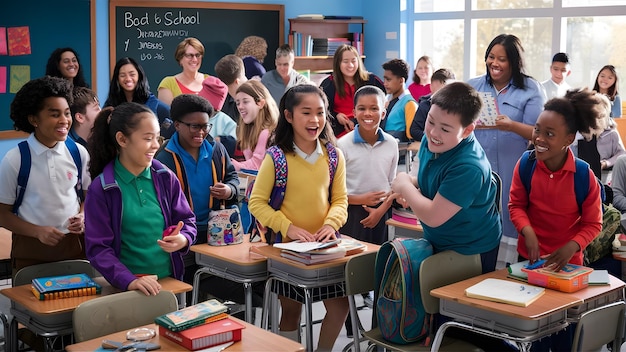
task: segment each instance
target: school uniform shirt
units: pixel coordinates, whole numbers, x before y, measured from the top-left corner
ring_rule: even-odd
[[[122,226],[123,208],[122,191],[116,178],[114,169],[115,161],[111,161],[91,185],[87,193],[84,209],[85,213],[85,233],[86,255],[96,270],[102,274],[109,283],[118,288],[125,290],[136,277],[120,260],[122,245]],[[183,227],[180,232],[187,238],[188,242],[187,246],[175,252],[170,253],[172,276],[181,281],[184,273],[183,255],[187,254],[191,245],[195,242],[196,236],[195,217],[181,189],[179,181],[171,171],[157,160],[153,160],[149,169],[153,183],[160,209],[159,215],[163,217],[165,227],[156,233],[150,233],[146,241],[155,241],[160,238],[163,230],[183,220]]]
[[[502,179],[503,229],[503,235],[508,237],[517,238],[517,231],[511,222],[507,205],[509,201],[509,192],[513,175],[513,170],[517,161],[528,147],[528,140],[513,132],[503,131],[495,129],[475,129],[475,136],[482,146],[491,165],[491,169],[497,172]],[[543,106],[545,102],[545,94],[539,82],[529,77],[524,78],[525,90],[510,83],[506,89],[498,93],[487,76],[483,75],[469,80],[468,83],[479,92],[491,92],[496,99],[496,103],[500,114],[507,115],[511,120],[529,125],[534,126],[539,115],[543,110]]]
[[[295,85],[309,83],[308,79],[301,74],[296,71],[292,69],[288,72],[289,80],[287,84],[285,84],[283,79],[280,75],[277,70],[272,70],[264,74],[260,82],[267,88],[278,105],[282,97],[287,90]]]
[[[536,234],[539,244],[540,255],[548,255],[565,245],[568,241],[573,240],[580,246],[581,250],[575,253],[570,262],[574,264],[583,265],[583,249],[601,232],[602,222],[602,210],[599,185],[592,171],[589,169],[589,189],[588,194],[582,205],[582,211],[579,211],[574,190],[574,174],[576,170],[575,161],[572,151],[568,149],[566,162],[560,170],[553,172],[548,169],[543,161],[537,160],[531,180],[530,195],[526,190],[519,175],[519,161],[515,167],[511,189],[509,207],[512,221],[520,235],[522,228],[531,225]],[[524,236],[519,235],[518,240],[517,251],[523,257],[528,259],[528,254]]]
[[[78,171],[71,155],[64,142],[58,142],[54,147],[49,148],[41,143],[35,138],[34,133],[31,133],[27,140],[31,156],[31,166],[27,185],[22,203],[18,210],[18,216],[22,219],[35,225],[44,226],[51,226],[64,233],[68,233],[69,218],[80,212],[80,203],[74,188],[78,181],[77,175]],[[17,146],[7,152],[0,165],[0,203],[11,205],[15,203],[17,192],[17,178],[21,163],[21,154]],[[88,172],[89,155],[86,149],[81,145],[77,144],[82,164],[82,189],[87,190],[91,183],[91,178]]]
[[[397,132],[404,132],[404,137],[400,140],[407,140],[411,138],[410,128],[417,110],[418,106],[415,100],[407,89],[397,97],[397,101],[387,112],[385,127],[385,131],[390,132],[394,131]]]
[[[545,91],[548,100],[554,98],[559,97],[563,97],[565,94],[571,87],[571,86],[563,80],[561,84],[558,84],[551,79],[541,82],[541,84]]]
[[[329,225],[337,231],[345,222],[347,218],[347,209],[346,172],[345,159],[341,150],[337,150],[338,163],[331,189],[332,193],[329,198],[329,187],[330,183],[328,151],[318,145],[316,152],[318,156],[313,165],[295,152],[285,154],[288,171],[285,195],[280,210],[276,211],[267,203],[275,183],[275,167],[271,156],[267,154],[258,172],[249,202],[250,211],[260,223],[281,233],[283,242],[292,241],[287,236],[288,227],[292,224],[312,233],[316,232],[324,225]]]
[[[500,216],[495,203],[497,187],[492,181],[491,169],[483,149],[472,133],[464,139],[455,147],[445,153],[432,153],[428,148],[428,138],[423,138],[419,153],[419,159],[418,186],[422,195],[432,200],[437,193],[461,208],[458,212],[447,221],[438,227],[432,227],[423,222],[424,236],[434,247],[435,251],[453,250],[466,255],[476,254],[488,252],[498,246],[502,233]]]

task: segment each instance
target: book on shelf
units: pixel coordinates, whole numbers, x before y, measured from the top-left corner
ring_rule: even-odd
[[[182,331],[196,326],[223,319],[228,316],[227,311],[229,308],[215,299],[211,299],[201,303],[194,305],[169,313],[160,316],[155,319],[156,324],[174,332]]]
[[[46,277],[32,279],[31,285],[32,283],[31,292],[40,300],[45,300],[75,297],[100,294],[102,287],[86,274],[82,273],[83,274],[75,274]]]
[[[507,280],[488,278],[466,289],[465,293],[468,297],[503,303],[524,307],[526,307],[542,296],[545,292],[545,288]]]
[[[193,351],[218,345],[230,342],[235,342],[241,340],[243,325],[227,317],[223,319],[194,327],[181,331],[172,331],[160,325],[159,326],[159,335],[177,343],[187,349]]]

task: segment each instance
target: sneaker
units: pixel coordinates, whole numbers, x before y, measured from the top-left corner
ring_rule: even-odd
[[[373,309],[373,297],[371,292],[362,295],[363,299],[363,302],[365,306],[371,309]]]

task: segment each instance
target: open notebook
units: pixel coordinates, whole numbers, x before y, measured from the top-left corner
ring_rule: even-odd
[[[545,288],[539,287],[517,282],[506,280],[488,278],[466,289],[465,292],[468,297],[504,303],[525,307],[529,305],[540,297],[545,293]]]

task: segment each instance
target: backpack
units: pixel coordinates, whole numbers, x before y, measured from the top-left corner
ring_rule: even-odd
[[[16,199],[13,205],[13,213],[17,214],[19,208],[23,200],[24,195],[29,178],[31,165],[31,153],[27,141],[23,141],[18,144],[21,157],[21,161],[20,168],[18,172],[17,183],[17,192]],[[82,161],[80,155],[80,153],[75,141],[68,137],[65,141],[66,147],[67,147],[78,170],[77,179],[77,183],[75,187],[76,192],[79,199],[80,203],[84,203],[84,193],[82,187]]]
[[[433,249],[430,243],[422,238],[395,238],[391,241],[385,242],[380,248],[376,256],[375,271],[375,288],[378,294],[376,304],[376,316],[381,333],[386,340],[398,344],[406,344],[424,340],[426,345],[430,343],[429,339],[432,322],[431,316],[425,312],[420,292],[420,284],[419,269],[423,260],[433,254]]]
[[[275,183],[269,198],[269,205],[275,210],[279,210],[284,199],[286,188],[287,176],[288,172],[287,167],[287,162],[283,150],[277,146],[273,146],[267,149],[266,154],[271,155],[275,168]],[[261,237],[262,241],[272,244],[282,242],[282,235],[269,228],[265,227],[256,220],[251,214],[251,219],[250,228],[251,239],[258,235]],[[326,145],[329,157],[329,174],[330,178],[329,193],[329,199],[338,161],[337,150],[329,141]],[[247,205],[253,186],[254,182],[250,182],[247,187],[244,202]]]

